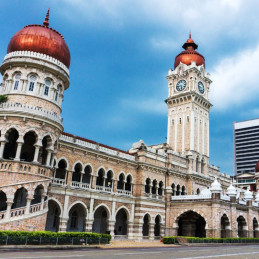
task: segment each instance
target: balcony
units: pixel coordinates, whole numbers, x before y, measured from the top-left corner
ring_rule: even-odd
[[[0,111],[7,112],[22,113],[26,113],[34,115],[48,119],[56,122],[60,124],[62,124],[62,119],[57,113],[43,109],[42,107],[24,104],[18,103],[2,103],[4,104],[0,104]]]
[[[132,192],[130,191],[119,189],[117,189],[117,193],[121,195],[130,196],[132,196]]]
[[[71,184],[71,188],[88,189],[90,189],[90,183],[84,183],[72,181]]]
[[[30,162],[17,161],[11,160],[2,160],[0,163],[0,172],[23,173],[21,174],[32,174],[41,176],[45,177],[50,178],[52,177],[52,173],[53,169],[49,167],[43,165]]]
[[[3,223],[16,220],[25,219],[28,217],[37,216],[46,212],[47,212],[47,205],[48,201],[43,202],[45,203],[39,203],[31,205],[30,204],[29,211],[29,212],[26,216],[26,206],[18,208],[12,209],[10,211],[9,217],[7,214],[7,210],[3,211],[0,211],[0,224]]]

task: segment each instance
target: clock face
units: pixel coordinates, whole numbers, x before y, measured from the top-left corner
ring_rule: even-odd
[[[204,85],[200,80],[198,83],[198,88],[200,93],[203,94],[204,94]]]
[[[182,79],[183,80],[179,80],[176,85],[176,90],[178,91],[182,91],[186,88],[187,82],[186,81]]]

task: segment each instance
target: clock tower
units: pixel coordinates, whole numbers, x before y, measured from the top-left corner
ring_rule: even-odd
[[[175,58],[174,70],[170,69],[167,76],[169,93],[168,97],[166,100],[168,107],[168,124],[167,143],[173,151],[181,153],[190,156],[195,162],[192,170],[198,172],[204,172],[205,168],[204,165],[208,164],[209,154],[209,112],[212,105],[209,100],[209,89],[212,81],[209,79],[209,75],[205,70],[205,60],[203,56],[195,50],[199,47],[192,39],[190,34],[188,39],[183,46],[184,50]]]

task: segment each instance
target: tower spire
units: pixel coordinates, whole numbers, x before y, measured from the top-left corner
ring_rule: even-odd
[[[46,15],[45,20],[43,23],[44,27],[48,28],[49,26],[49,13],[50,9],[49,7]]]
[[[191,31],[190,29],[189,35],[189,39],[191,39]]]

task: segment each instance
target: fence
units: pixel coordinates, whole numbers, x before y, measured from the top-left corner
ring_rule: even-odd
[[[9,235],[0,237],[0,245],[81,245],[102,244],[107,244],[109,243],[109,239],[104,237],[53,237],[40,236],[36,237],[28,236],[7,236]]]

